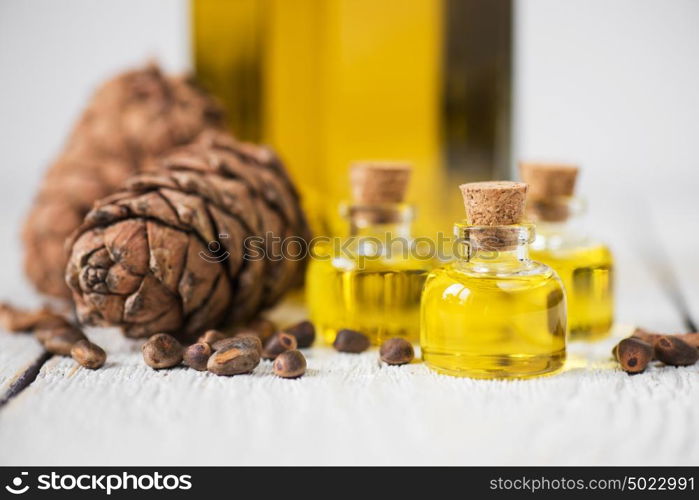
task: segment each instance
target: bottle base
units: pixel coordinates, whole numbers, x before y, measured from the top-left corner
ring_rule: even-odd
[[[553,374],[559,371],[564,366],[566,358],[566,351],[562,350],[554,353],[542,355],[498,355],[494,356],[434,353],[429,351],[423,351],[423,360],[429,368],[439,373],[452,376],[479,379],[524,379]]]

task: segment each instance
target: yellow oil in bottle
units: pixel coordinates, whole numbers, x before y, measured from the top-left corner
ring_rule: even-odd
[[[349,235],[342,238],[328,238],[313,245],[313,252],[307,275],[307,303],[316,328],[327,342],[332,343],[340,329],[356,330],[366,334],[375,345],[391,337],[400,337],[416,343],[419,333],[419,308],[421,289],[432,261],[420,255],[411,234],[414,211],[411,205],[402,203],[413,170],[409,165],[383,162],[357,163],[350,170],[353,204],[342,206],[340,211],[348,221]]]
[[[529,251],[533,259],[545,263],[554,269],[563,281],[567,294],[569,331],[571,340],[596,340],[608,336],[613,322],[614,309],[613,292],[613,256],[604,244],[578,247],[554,249],[546,248],[541,249],[533,248]]]
[[[519,166],[523,180],[529,184],[529,195],[526,211],[528,219],[536,222],[536,237],[531,246],[530,253],[533,258],[548,265],[555,270],[563,281],[567,295],[569,336],[570,340],[596,340],[606,337],[611,330],[614,314],[613,283],[613,257],[609,248],[589,238],[585,229],[584,214],[586,207],[584,200],[575,196],[575,188],[580,169],[577,165],[561,163],[521,162]]]
[[[523,378],[551,372],[563,366],[565,359],[566,305],[561,282],[550,268],[536,264],[526,272],[501,275],[468,271],[460,261],[431,272],[427,279],[422,297],[421,344],[423,359],[432,368],[441,373],[478,378]]]
[[[421,300],[421,326],[420,341],[423,360],[432,370],[449,375],[489,379],[528,378],[553,372],[561,368],[565,362],[567,321],[566,300],[562,282],[550,266],[529,259],[529,244],[534,241],[534,225],[520,223],[524,215],[527,187],[524,183],[499,181],[460,184],[468,220],[455,224],[456,254],[454,261],[431,272],[426,279]]]
[[[311,318],[322,338],[328,343],[332,343],[338,331],[347,328],[359,331],[367,335],[374,345],[392,337],[401,337],[416,343],[419,335],[419,308],[421,291],[428,271],[427,263],[413,258],[375,259],[366,259],[356,253],[343,256],[333,252],[328,244],[320,244],[314,249],[317,256],[310,262],[306,282],[307,303]]]

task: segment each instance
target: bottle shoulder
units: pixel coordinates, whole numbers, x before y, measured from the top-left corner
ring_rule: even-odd
[[[609,252],[609,249],[605,243],[583,231],[566,228],[553,229],[544,225],[536,225],[534,241],[530,245],[530,251],[554,251],[567,252],[596,250]]]
[[[476,265],[469,265],[461,261],[454,261],[433,270],[428,276],[428,280],[485,281],[535,282],[560,281],[555,271],[548,264],[530,260],[511,267],[503,268],[494,267],[490,269]]]
[[[512,299],[519,297],[525,301],[530,301],[532,297],[545,297],[557,295],[564,295],[563,285],[557,274],[549,267],[535,262],[527,272],[500,274],[471,273],[460,269],[458,265],[453,265],[444,266],[434,270],[428,275],[423,290],[423,299],[426,304],[454,300],[460,303],[473,300],[495,300],[506,296]]]
[[[553,246],[533,246],[530,250],[530,254],[531,258],[548,264],[553,264],[555,268],[562,264],[569,263],[579,266],[581,265],[602,266],[611,266],[614,260],[612,250],[605,244],[591,241],[584,245],[575,245],[557,247]]]

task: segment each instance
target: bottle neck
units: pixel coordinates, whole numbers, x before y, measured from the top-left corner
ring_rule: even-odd
[[[583,245],[588,241],[584,226],[584,215],[586,211],[586,204],[583,199],[574,197],[556,197],[547,199],[527,201],[526,212],[528,219],[536,222],[536,237],[531,246],[536,250],[547,249],[559,249]]]
[[[488,272],[493,271],[498,273],[516,271],[529,263],[529,245],[534,239],[534,226],[530,224],[524,224],[504,226],[471,226],[458,222],[455,226],[455,233],[460,249],[458,257],[461,265],[479,272]]]
[[[525,261],[529,259],[529,244],[522,244],[513,249],[505,249],[501,250],[493,249],[482,249],[472,250],[470,244],[468,255],[465,256],[464,260],[473,263],[485,264],[490,263],[514,264]]]
[[[410,224],[403,223],[385,224],[376,224],[366,225],[350,223],[349,232],[350,236],[362,238],[364,237],[387,238],[411,238],[411,228]]]
[[[341,206],[341,214],[347,219],[349,226],[349,235],[353,237],[371,237],[383,239],[390,238],[410,238],[412,222],[414,218],[414,211],[412,205],[402,204],[370,205],[362,205],[354,204]]]
[[[537,199],[528,199],[526,207],[526,213],[527,219],[534,222],[538,225],[543,224],[554,226],[565,226],[578,220],[583,216],[586,210],[586,205],[583,199],[576,197],[564,197],[560,196]]]

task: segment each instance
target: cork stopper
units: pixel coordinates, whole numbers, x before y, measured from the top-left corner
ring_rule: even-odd
[[[577,166],[569,164],[553,163],[542,163],[522,162],[520,165],[520,172],[523,181],[529,185],[529,189],[528,198],[534,200],[542,200],[563,197],[570,197],[574,194],[575,185],[579,169]]]
[[[520,226],[508,227],[520,223],[523,217],[527,190],[527,185],[523,183],[504,181],[493,181],[462,184],[460,187],[464,201],[467,217],[467,225],[472,226],[468,237],[472,251],[489,250],[507,251],[516,249],[520,239]]]
[[[350,172],[350,180],[352,191],[353,202],[361,205],[376,205],[402,203],[404,199],[411,173],[411,165],[402,163],[372,162],[370,163],[359,163],[352,165]]]
[[[460,185],[466,211],[468,224],[478,226],[496,226],[517,224],[522,221],[527,191],[527,185],[523,183],[506,181],[483,182],[469,183]]]
[[[576,165],[556,163],[533,163],[521,162],[520,167],[521,177],[529,186],[527,213],[528,217],[534,221],[555,222],[562,222],[568,219],[570,212],[568,202],[573,195],[579,169]]]

